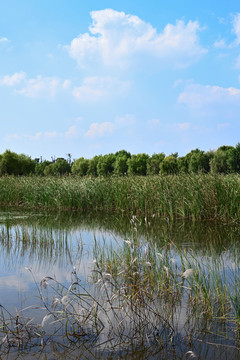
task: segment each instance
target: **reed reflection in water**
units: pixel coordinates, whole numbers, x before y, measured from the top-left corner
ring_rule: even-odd
[[[236,321],[238,297],[238,289],[236,280],[239,276],[239,229],[237,225],[220,225],[216,224],[161,221],[155,218],[147,219],[132,219],[108,217],[66,217],[47,215],[10,214],[2,213],[0,217],[1,226],[0,235],[1,258],[0,283],[0,303],[10,310],[31,305],[38,306],[42,301],[36,288],[45,277],[52,277],[51,285],[41,290],[45,300],[52,301],[57,295],[60,299],[71,295],[74,300],[79,299],[78,305],[87,297],[89,307],[88,312],[97,303],[95,318],[104,325],[99,334],[94,327],[94,318],[85,316],[85,324],[92,327],[90,333],[69,339],[64,332],[51,337],[43,335],[44,343],[39,342],[27,349],[12,347],[10,353],[16,352],[14,356],[26,358],[51,358],[52,354],[68,359],[84,356],[88,359],[112,358],[141,359],[175,359],[188,358],[195,353],[197,358],[212,359],[237,359],[239,355],[238,349],[238,325]],[[47,314],[45,308],[33,314],[36,309],[27,312],[30,317],[34,317],[40,325]],[[216,291],[221,290],[222,307],[206,295],[213,294],[213,287]],[[77,282],[76,291],[71,289],[71,294],[66,293],[73,282]],[[205,304],[201,303],[201,308],[194,303],[199,299],[203,300],[205,288]],[[186,271],[193,268],[195,273],[188,278]],[[226,290],[226,283],[232,286],[230,295]],[[63,311],[64,306],[63,302],[58,305],[58,311]],[[73,268],[76,273],[78,281],[73,281]],[[211,305],[213,311],[210,319],[208,311]],[[69,318],[76,320],[75,315],[68,313]],[[214,281],[207,282],[212,273]],[[193,307],[187,307],[191,299]],[[189,298],[189,287],[192,291]],[[197,281],[198,287],[193,284]]]

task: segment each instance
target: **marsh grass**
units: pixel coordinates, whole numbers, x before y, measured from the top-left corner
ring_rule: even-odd
[[[117,350],[130,346],[144,344],[161,343],[161,350],[167,347],[168,342],[171,338],[174,330],[163,315],[146,302],[144,306],[139,306],[132,297],[127,297],[119,292],[115,292],[111,286],[111,279],[106,274],[102,274],[102,282],[101,287],[95,295],[90,291],[88,286],[83,284],[78,278],[73,268],[71,283],[69,287],[59,283],[56,279],[47,276],[41,280],[40,285],[35,281],[36,289],[41,304],[35,307],[34,311],[41,311],[42,317],[39,322],[24,315],[24,310],[16,311],[16,315],[12,315],[2,305],[0,335],[1,333],[0,346],[1,354],[6,354],[16,348],[20,351],[30,351],[34,348],[44,349],[49,343],[66,344],[79,342],[86,345],[96,346],[100,350]],[[27,269],[34,276],[31,269]]]
[[[184,250],[172,243],[164,246],[161,242],[160,248],[154,243],[144,241],[134,238],[124,240],[124,244],[117,244],[114,249],[105,247],[99,248],[96,243],[95,254],[97,267],[94,279],[99,285],[107,275],[113,289],[117,289],[123,298],[129,299],[140,308],[147,305],[163,314],[174,334],[184,328],[190,338],[196,340],[200,334],[210,333],[216,337],[216,343],[221,339],[226,344],[238,347],[239,321],[239,305],[240,301],[239,290],[239,259],[230,257],[226,252],[221,255],[216,254],[214,247],[210,247],[208,251],[197,256],[193,249]],[[179,324],[177,314],[181,314]],[[192,330],[187,332],[187,325]]]
[[[0,206],[11,206],[24,208],[57,210],[98,211],[112,212],[129,215],[136,214],[149,218],[154,215],[171,219],[181,218],[202,219],[212,219],[226,221],[240,220],[240,181],[239,175],[201,175],[158,176],[138,177],[83,178],[75,177],[63,177],[59,178],[49,177],[0,177]]]
[[[238,243],[230,239],[218,248],[215,242],[202,246],[196,251],[192,242],[185,249],[180,240],[175,242],[171,221],[166,219],[167,228],[158,234],[161,239],[152,236],[150,231],[157,216],[150,215],[143,218],[135,215],[130,218],[131,231],[124,232],[123,238],[116,237],[115,241],[95,241],[90,281],[85,283],[77,274],[73,267],[70,284],[60,284],[54,277],[46,276],[38,283],[35,279],[32,270],[28,269],[35,282],[34,296],[38,298],[39,304],[28,309],[17,310],[11,315],[6,308],[1,305],[0,324],[0,350],[2,355],[13,351],[32,352],[38,349],[40,356],[51,346],[59,356],[74,347],[83,348],[100,352],[111,351],[115,354],[124,350],[128,353],[129,349],[141,349],[150,356],[156,350],[156,357],[166,359],[177,349],[176,359],[189,358],[192,352],[199,358],[215,358],[210,354],[202,353],[198,344],[208,345],[203,349],[213,348],[218,350],[222,358],[238,359],[240,346],[240,325],[239,252]],[[41,243],[41,255],[50,259],[55,250],[65,251],[64,231],[57,243],[52,226],[41,232],[34,227],[12,226],[9,220],[1,230],[1,242],[8,251],[23,251],[36,252],[37,242]],[[223,357],[225,349],[232,349],[233,353],[230,357]],[[143,226],[149,233],[149,237],[141,232]],[[80,243],[79,257],[83,250]],[[179,227],[180,237],[182,241],[181,227]],[[219,233],[224,234],[224,226]]]
[[[222,257],[210,247],[204,254],[197,256],[193,249],[184,250],[172,242],[159,243],[139,237],[137,233],[139,220],[135,215],[131,221],[134,234],[123,241],[118,240],[114,243],[100,243],[95,239],[94,260],[92,264],[91,283],[85,283],[78,276],[74,267],[71,274],[71,281],[68,285],[59,283],[55,278],[46,275],[39,284],[35,279],[31,269],[27,269],[31,274],[35,283],[35,294],[39,299],[39,305],[30,309],[40,313],[37,317],[27,317],[28,308],[17,312],[14,316],[1,306],[0,350],[2,354],[10,352],[15,348],[22,351],[31,351],[37,348],[43,353],[46,347],[51,345],[59,349],[67,349],[76,344],[101,351],[119,351],[141,347],[145,349],[158,349],[157,355],[162,358],[181,345],[181,356],[187,358],[199,351],[198,342],[225,349],[231,348],[235,353],[235,359],[239,354],[239,268],[238,257],[234,261],[226,252]]]

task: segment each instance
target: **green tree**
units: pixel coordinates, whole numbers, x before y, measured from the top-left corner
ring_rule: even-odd
[[[43,162],[36,164],[35,169],[35,174],[39,176],[43,176],[44,175],[44,171],[46,167],[47,166],[51,164],[51,162],[46,160],[43,161]]]
[[[45,167],[44,171],[44,175],[47,176],[51,175],[52,176],[57,176],[69,174],[71,171],[71,167],[67,160],[66,160],[62,158],[58,158],[55,162],[51,163]]]
[[[114,163],[114,174],[120,176],[126,175],[128,170],[128,163],[127,165],[128,157],[125,155],[118,155]]]
[[[234,147],[230,146],[224,146],[226,145],[219,147],[215,153],[214,152],[214,156],[210,161],[210,168],[211,172],[216,173],[223,173],[225,174],[231,172],[231,165],[229,164],[229,160],[231,156],[232,150],[234,150]]]
[[[89,165],[88,169],[87,174],[88,175],[96,177],[98,176],[97,169],[98,162],[99,160],[102,156],[100,154],[99,156],[95,156],[91,159],[89,161]]]
[[[55,170],[54,163],[50,163],[50,164],[45,166],[44,171],[44,175],[47,176],[56,176],[57,174]]]
[[[62,158],[57,158],[56,162],[54,163],[54,167],[57,175],[65,175],[70,173],[71,171],[71,167],[68,161]]]
[[[0,174],[2,175],[6,174],[11,175],[27,175],[31,173],[34,173],[35,167],[35,161],[30,158],[30,157],[23,154],[18,155],[14,152],[9,151],[11,150],[7,150],[2,154],[0,164]]]
[[[177,161],[178,163],[178,168],[179,172],[184,173],[188,173],[189,162],[186,156],[182,156],[184,157],[179,157]]]
[[[125,157],[129,158],[131,157],[131,153],[126,151],[127,150],[119,150],[121,151],[117,151],[115,154],[116,157],[121,156],[127,156]]]
[[[149,157],[150,156],[144,153],[143,153],[141,154],[133,155],[127,160],[128,170],[128,174],[131,175],[146,175],[147,169],[147,161]]]
[[[208,154],[207,154],[203,151],[200,151],[193,153],[190,159],[189,164],[189,171],[192,172],[197,173],[202,172],[206,173],[210,171],[210,166],[209,159],[210,161]]]
[[[85,159],[82,157],[80,158],[79,158],[72,164],[72,168],[71,170],[74,175],[86,176],[88,172],[90,159]]]
[[[115,154],[109,154],[103,156],[98,159],[97,170],[98,177],[99,176],[105,176],[110,175],[113,173],[114,169],[114,163],[116,159],[116,158]]]
[[[229,149],[228,153],[227,162],[228,167],[230,172],[235,172],[240,173],[240,143],[238,143],[235,148],[233,148]]]
[[[157,153],[159,154],[154,154],[149,158],[147,160],[147,175],[154,175],[159,174],[160,170],[160,165],[163,160],[164,160],[165,156],[165,154],[163,153]]]
[[[172,155],[168,156],[161,162],[160,167],[160,173],[166,175],[173,174],[177,174],[178,172],[178,162],[176,156]]]

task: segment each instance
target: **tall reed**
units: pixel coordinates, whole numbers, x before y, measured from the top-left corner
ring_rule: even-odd
[[[146,217],[158,216],[170,219],[183,218],[190,218],[195,220],[206,219],[212,219],[226,221],[234,221],[240,219],[240,179],[239,175],[188,175],[183,174],[175,176],[124,177],[94,178],[64,177],[59,178],[49,177],[45,178],[35,177],[0,177],[0,206],[8,206],[54,210],[101,211],[112,212],[129,215],[140,214]]]

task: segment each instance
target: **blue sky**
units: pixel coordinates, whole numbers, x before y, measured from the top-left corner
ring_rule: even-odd
[[[207,0],[129,1],[29,0],[9,0],[0,2],[0,154],[7,149],[35,157],[49,159],[53,156],[64,157],[70,152],[75,159],[81,156],[90,158],[97,154],[104,154],[124,149],[134,153],[169,153],[178,152],[181,156],[198,147],[203,150],[216,149],[222,145],[235,145],[239,142],[240,122],[240,3],[235,0],[223,1]]]

